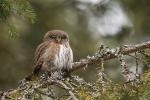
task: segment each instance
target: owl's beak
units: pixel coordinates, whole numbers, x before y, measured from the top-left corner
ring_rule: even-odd
[[[61,37],[57,37],[56,39],[58,43],[59,42],[61,41]]]

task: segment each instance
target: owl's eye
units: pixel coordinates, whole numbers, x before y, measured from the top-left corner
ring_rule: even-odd
[[[56,36],[48,36],[52,39],[56,39]]]
[[[62,37],[60,38],[62,39],[66,39],[68,37],[64,36]]]

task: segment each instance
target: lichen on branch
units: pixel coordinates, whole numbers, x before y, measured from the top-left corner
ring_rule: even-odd
[[[140,64],[141,60],[138,56],[140,54],[150,58],[150,55],[145,52],[145,50],[150,49],[150,41],[139,44],[133,45],[126,45],[115,48],[110,48],[106,47],[103,45],[100,46],[98,51],[92,56],[88,56],[78,62],[74,62],[72,68],[70,72],[86,67],[89,65],[96,64],[94,65],[100,64],[100,66],[96,66],[97,70],[96,74],[97,78],[94,82],[87,82],[82,78],[76,75],[72,75],[68,77],[56,78],[48,76],[47,77],[41,76],[31,81],[22,80],[19,85],[16,89],[9,90],[4,92],[0,92],[0,98],[3,100],[33,100],[38,99],[43,100],[47,99],[60,100],[121,100],[126,98],[138,100],[142,98],[143,99],[147,97],[146,94],[150,94],[150,92],[146,91],[145,93],[145,88],[149,88],[145,83],[147,84],[149,80],[150,74],[149,72],[143,74],[145,75],[140,75],[138,72],[139,62]],[[112,59],[118,59],[120,62],[120,66],[122,69],[122,77],[123,75],[125,80],[121,83],[115,83],[105,72],[105,67],[104,65],[105,61],[109,60]],[[124,56],[134,57],[136,65],[136,73],[133,72],[129,70],[130,65],[127,64],[124,58]],[[141,79],[141,76],[146,76],[146,77]]]

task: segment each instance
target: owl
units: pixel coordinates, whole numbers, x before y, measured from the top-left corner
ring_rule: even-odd
[[[67,72],[72,68],[73,58],[73,53],[71,48],[69,44],[69,38],[67,33],[63,31],[59,30],[51,30],[53,31],[48,31],[43,38],[43,39],[42,43],[38,46],[35,52],[34,65],[35,67],[33,73],[34,75],[38,75],[40,73],[47,72],[51,74],[57,71],[60,72]]]

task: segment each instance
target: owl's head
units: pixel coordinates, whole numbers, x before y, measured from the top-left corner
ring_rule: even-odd
[[[62,43],[70,41],[69,40],[68,34],[66,32],[59,30],[51,30],[53,31],[48,31],[45,35],[43,39],[43,41],[52,41],[58,43]]]

